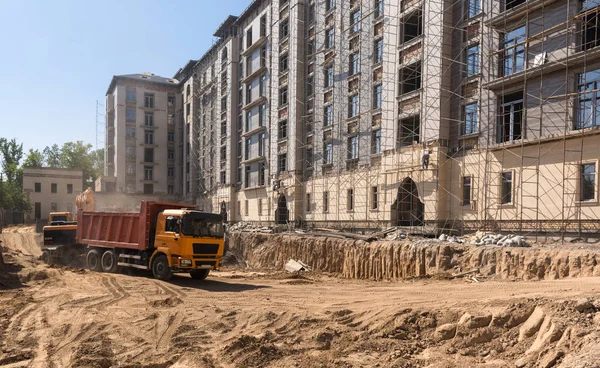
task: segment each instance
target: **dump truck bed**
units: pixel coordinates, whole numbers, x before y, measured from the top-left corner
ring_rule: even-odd
[[[139,213],[92,212],[83,211],[79,211],[77,217],[77,242],[85,245],[112,248],[120,248],[142,250],[153,247],[153,243],[156,223],[156,218],[158,214],[166,209],[172,209],[193,208],[193,205],[168,203],[164,202],[142,201]]]

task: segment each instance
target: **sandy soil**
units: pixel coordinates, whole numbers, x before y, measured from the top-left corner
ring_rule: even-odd
[[[531,282],[444,280],[381,281],[349,280],[325,273],[289,274],[277,271],[228,268],[213,273],[202,283],[181,275],[168,284],[143,275],[105,274],[70,268],[52,268],[39,263],[20,246],[5,240],[4,284],[0,284],[0,366],[15,367],[380,367],[515,367],[595,367],[600,360],[600,340],[595,305],[599,305],[600,278],[580,278]],[[590,304],[583,303],[580,298],[589,298]],[[16,276],[7,282],[7,274]]]

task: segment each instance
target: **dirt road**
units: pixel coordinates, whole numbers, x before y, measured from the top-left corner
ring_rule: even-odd
[[[8,270],[26,276],[27,284],[13,284],[0,290],[0,366],[17,367],[385,367],[514,367],[516,362],[527,367],[593,367],[600,359],[595,307],[582,307],[575,301],[586,297],[599,306],[600,278],[584,278],[534,282],[487,281],[476,283],[463,280],[422,280],[395,282],[348,280],[322,273],[310,273],[299,276],[270,271],[258,272],[228,268],[211,274],[205,282],[199,282],[181,275],[168,284],[143,275],[108,274],[62,268],[53,268],[37,263],[32,256],[10,249],[4,260],[18,266]]]

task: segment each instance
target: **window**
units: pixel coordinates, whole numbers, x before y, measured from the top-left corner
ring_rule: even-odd
[[[126,101],[129,102],[136,102],[136,92],[135,88],[129,89],[131,88],[127,88],[126,91]]]
[[[422,18],[422,14],[420,10],[411,14],[403,23],[402,29],[403,33],[402,42],[408,42],[422,35],[423,29]]]
[[[503,41],[500,48],[504,50],[502,55],[503,65],[502,71],[504,76],[506,76],[523,70],[525,61],[525,38],[526,30],[525,26],[522,26],[504,34]]]
[[[329,105],[324,107],[324,126],[331,126],[333,122],[333,106],[331,105]]]
[[[333,150],[332,143],[330,142],[324,144],[324,151],[323,156],[324,164],[331,164],[332,162]]]
[[[238,167],[237,174],[237,182],[239,185],[242,181],[242,167],[240,167],[242,166]]]
[[[325,5],[326,3],[326,9],[327,11],[333,9],[335,6],[335,0],[326,0]]]
[[[67,194],[72,194],[73,192],[73,184],[67,184]]]
[[[326,30],[325,39],[325,48],[328,49],[334,47],[335,43],[335,33],[334,28],[329,28],[331,29]]]
[[[596,185],[595,181],[596,171],[596,165],[593,163],[589,163],[580,165],[580,173],[581,171],[580,180],[580,201],[587,201],[595,199]]]
[[[150,94],[146,93],[144,96],[144,106],[147,108],[154,108],[154,94]]]
[[[354,53],[350,55],[349,75],[353,75],[359,72],[360,70],[359,58],[360,58],[358,53]]]
[[[262,200],[260,197],[258,200],[258,206],[257,213],[258,211],[258,216],[262,216]]]
[[[220,183],[221,185],[225,185],[226,183],[226,171],[221,171],[220,174]]]
[[[357,94],[350,97],[349,98],[349,108],[348,117],[353,117],[358,115],[359,113],[359,98],[358,94]]]
[[[246,166],[245,169],[245,175],[244,184],[245,188],[249,188],[250,187],[251,173],[251,168],[250,166]]]
[[[518,92],[502,96],[500,101],[497,130],[497,143],[511,142],[522,138],[522,125],[523,103],[523,92]]]
[[[154,149],[152,148],[144,148],[144,162],[153,162],[154,160]]]
[[[352,136],[347,138],[347,145],[348,153],[347,157],[349,160],[358,159],[358,136]]]
[[[347,192],[347,210],[349,211],[353,211],[354,209],[354,193],[353,189],[348,189]]]
[[[266,55],[266,46],[261,46],[260,53],[260,66],[262,67],[266,67],[266,60],[267,62]]]
[[[464,110],[464,125],[463,134],[472,134],[478,132],[478,104],[479,103],[476,102],[465,105]]]
[[[129,158],[134,158],[136,157],[136,153],[135,146],[127,146],[126,149],[126,156]]]
[[[377,186],[373,186],[372,188],[371,186],[371,209],[375,210],[378,209],[378,188]]]
[[[174,167],[168,167],[167,171],[167,175],[169,178],[173,178],[175,175],[175,171]]]
[[[51,193],[57,193],[57,184],[55,183],[51,183]]]
[[[173,131],[168,131],[167,138],[168,138],[168,142],[174,142],[175,140],[175,132]]]
[[[266,74],[263,74],[260,78],[259,90],[259,94],[261,97],[266,96],[267,88],[267,78]]]
[[[173,95],[168,95],[168,107],[175,107],[175,96]]]
[[[249,138],[246,139],[245,144],[245,153],[244,157],[246,160],[250,159],[251,145],[252,141],[250,136]]]
[[[127,174],[130,175],[135,175],[136,171],[136,165],[134,164],[127,164]]]
[[[374,48],[374,63],[378,63],[382,62],[383,58],[383,41],[384,40],[380,39],[376,41]]]
[[[259,136],[258,147],[258,156],[265,156],[265,145],[266,135],[265,133],[261,133]]]
[[[58,208],[57,203],[52,203],[51,202],[50,207],[51,212],[57,212],[58,210]]]
[[[168,160],[174,160],[175,158],[175,153],[174,149],[168,149]]]
[[[418,115],[406,118],[399,121],[398,133],[398,137],[397,148],[413,145],[413,142],[419,142],[420,134],[420,119]]]
[[[251,103],[252,99],[252,86],[249,82],[247,85],[246,83],[246,104],[247,104]]]
[[[145,126],[149,126],[150,127],[154,126],[153,119],[154,117],[153,112],[146,112],[145,115],[145,120],[144,122]]]
[[[246,32],[246,46],[247,48],[251,47],[251,46],[253,42],[252,31],[252,27],[250,27]]]
[[[600,45],[600,18],[599,14],[600,8],[596,8],[599,4],[597,0],[588,0],[583,2],[582,1],[583,18],[581,18],[581,50],[588,50]],[[590,10],[594,8],[597,9]]]
[[[281,154],[279,155],[278,156],[278,172],[279,174],[283,173],[287,171],[287,154]]]
[[[467,51],[466,60],[466,72],[467,76],[471,76],[479,74],[479,45],[475,45],[468,47]]]
[[[173,195],[174,193],[174,186],[172,185],[168,185],[168,193],[169,195]]]
[[[221,100],[221,111],[224,112],[227,110],[227,97],[223,97]]]
[[[136,127],[134,126],[127,126],[126,129],[126,138],[129,139],[134,139],[136,134]]]
[[[154,192],[153,188],[153,184],[144,184],[144,194],[153,194]]]
[[[283,55],[280,58],[279,67],[280,65],[280,72],[286,72],[288,69],[288,60],[289,58],[287,53]]]
[[[315,52],[315,40],[313,39],[309,39],[311,40],[308,40],[307,48],[307,52],[308,56],[313,56],[313,55]]]
[[[135,121],[136,119],[136,110],[133,108],[127,108],[126,111],[126,121]]]
[[[506,0],[505,5],[505,10],[509,10],[517,6],[526,2],[526,0]]]
[[[151,130],[145,130],[144,133],[144,143],[147,144],[154,144],[154,132]]]
[[[260,19],[260,37],[266,37],[267,27],[267,20],[266,15],[263,15]]]
[[[328,199],[329,197],[328,192],[323,192],[323,213],[327,213],[328,211]]]
[[[287,131],[288,129],[287,124],[287,120],[284,120],[279,122],[278,131],[278,139],[283,139],[287,138]]]
[[[312,96],[314,93],[314,81],[312,76],[308,76],[306,80],[306,95],[308,96]]]
[[[252,122],[252,115],[251,111],[248,111],[246,115],[246,124],[245,129],[246,127],[246,132],[250,131],[251,130]]]
[[[378,85],[374,87],[373,96],[373,107],[374,109],[378,109],[382,107],[382,85]]]
[[[325,88],[333,86],[334,78],[334,74],[333,65],[328,65],[330,66],[325,67],[324,72],[324,86]]]
[[[153,180],[153,168],[148,166],[145,166],[144,169],[144,180]]]
[[[288,88],[289,87],[285,86],[279,89],[279,104],[280,106],[284,105],[288,103]]]
[[[575,125],[575,129],[582,129],[600,125],[600,68],[586,73],[579,74],[578,79],[578,93],[579,91],[577,110]]]
[[[266,170],[265,165],[264,163],[260,163],[259,166],[259,186],[264,186],[265,184]]]
[[[289,18],[285,18],[287,19],[282,20],[280,26],[280,35],[281,39],[288,37],[289,33]]]
[[[399,74],[400,82],[399,90],[401,95],[408,93],[413,92],[421,88],[421,63],[416,63],[405,68],[401,69]]]
[[[382,0],[375,0],[374,15],[375,18],[377,18],[383,15],[383,11],[384,1]]]
[[[245,200],[245,204],[244,211],[245,216],[248,216],[249,214],[249,201],[247,200]]]
[[[467,0],[468,19],[469,18],[471,18],[477,15],[481,12],[480,0]]]
[[[191,87],[189,83],[186,88],[186,96],[190,96],[191,92]]]
[[[355,10],[357,11],[352,12],[350,16],[351,32],[352,33],[359,31],[361,27],[360,18],[361,18],[361,14],[360,10]]]
[[[501,203],[504,204],[508,204],[512,203],[512,172],[505,172],[501,174]]]
[[[169,114],[167,118],[167,124],[170,125],[175,125],[175,115],[171,114]]]
[[[471,187],[472,189],[471,180],[472,180],[470,176],[464,176],[462,179],[462,202],[463,206],[469,206],[471,203]]]
[[[371,153],[373,154],[377,154],[381,153],[381,130],[379,129],[374,131],[371,134]]]
[[[311,195],[310,193],[306,193],[306,212],[311,212]]]

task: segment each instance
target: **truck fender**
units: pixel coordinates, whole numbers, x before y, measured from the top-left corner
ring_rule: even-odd
[[[149,267],[152,267],[153,262],[155,257],[161,254],[163,254],[167,257],[169,264],[170,267],[173,267],[172,263],[171,254],[169,248],[165,247],[158,247],[153,253],[150,259],[149,263]]]

